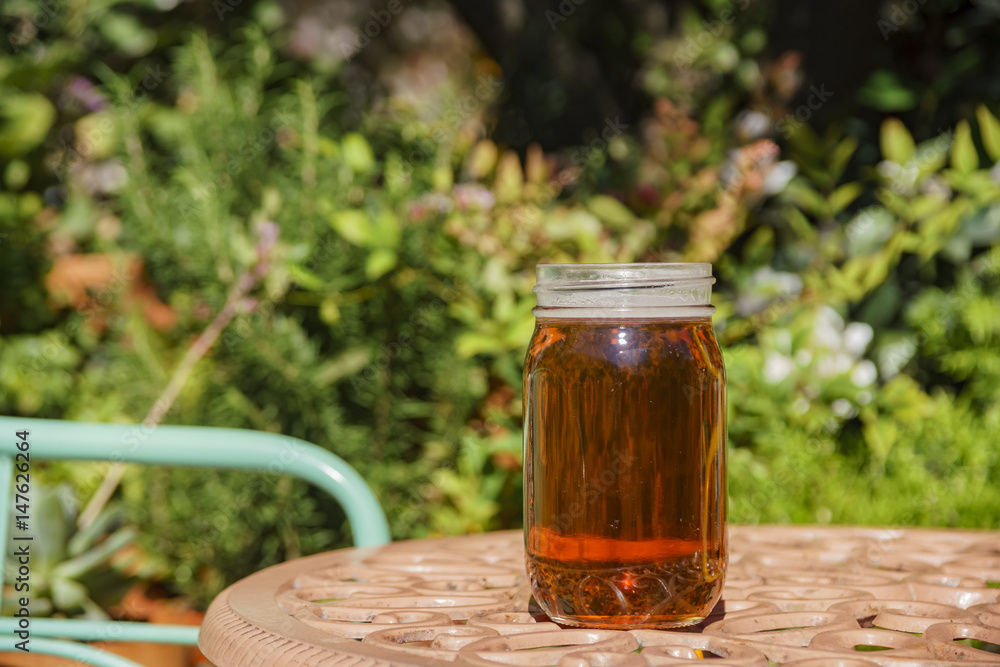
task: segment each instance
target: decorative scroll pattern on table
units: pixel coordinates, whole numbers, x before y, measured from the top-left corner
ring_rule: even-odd
[[[396,543],[377,549],[336,551],[268,569],[231,587],[213,603],[202,631],[202,650],[220,667],[232,665],[427,665],[444,663],[487,666],[630,667],[688,664],[710,653],[719,658],[714,664],[750,667],[829,665],[941,666],[1000,663],[1000,643],[1000,532],[872,529],[835,527],[732,527],[730,564],[722,601],[707,621],[685,631],[564,629],[529,608],[520,532]],[[883,650],[858,651],[858,646]]]

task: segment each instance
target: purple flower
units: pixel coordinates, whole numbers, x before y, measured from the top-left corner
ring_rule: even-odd
[[[67,92],[74,98],[84,104],[89,111],[97,111],[102,109],[108,105],[108,100],[90,81],[85,78],[79,76],[74,78],[67,87]]]

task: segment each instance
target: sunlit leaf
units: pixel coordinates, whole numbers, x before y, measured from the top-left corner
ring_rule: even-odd
[[[6,88],[0,87],[0,154],[8,156],[22,155],[39,145],[45,138],[55,118],[55,109],[45,96],[33,93],[25,94]]]
[[[979,125],[981,139],[989,157],[996,162],[1000,162],[1000,122],[989,110],[985,105],[981,105],[976,108],[976,113]]]
[[[951,154],[951,166],[963,174],[968,174],[978,168],[979,164],[978,155],[972,139],[969,123],[963,119],[956,127]]]
[[[379,248],[374,251],[367,257],[365,267],[366,276],[371,280],[375,280],[381,277],[393,269],[398,262],[398,255],[392,250],[384,248]]]
[[[615,198],[605,195],[596,195],[587,202],[587,207],[592,213],[612,227],[618,229],[627,227],[635,218],[634,214],[625,206]]]
[[[887,159],[900,165],[904,165],[916,155],[916,145],[910,133],[899,119],[889,118],[883,122],[880,135],[880,145],[883,156]]]
[[[332,227],[343,237],[356,245],[364,247],[370,245],[372,241],[372,221],[360,210],[347,210],[335,213],[331,220]]]
[[[359,174],[366,174],[372,172],[375,166],[375,161],[374,154],[367,140],[361,135],[357,133],[347,133],[342,140],[342,153],[345,162],[352,171]]]

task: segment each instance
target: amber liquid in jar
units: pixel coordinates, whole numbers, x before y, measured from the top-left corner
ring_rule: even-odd
[[[540,317],[527,355],[525,373],[525,505],[527,568],[535,599],[552,619],[565,624],[595,627],[676,627],[696,623],[706,617],[720,597],[727,558],[725,464],[725,379],[722,358],[708,317],[681,319],[565,319]]]

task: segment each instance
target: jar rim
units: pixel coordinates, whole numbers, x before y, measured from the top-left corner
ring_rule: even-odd
[[[547,276],[555,274],[576,274],[582,271],[603,271],[619,273],[638,274],[648,273],[658,278],[665,277],[703,277],[712,275],[712,264],[707,262],[664,262],[660,263],[647,262],[643,263],[541,263],[536,266],[536,274],[540,279],[544,273]]]
[[[705,262],[673,263],[590,263],[540,264],[536,266],[536,284],[533,290],[537,296],[538,308],[576,308],[620,310],[634,308],[650,308],[710,306],[711,286],[716,280],[712,275],[712,264]]]

